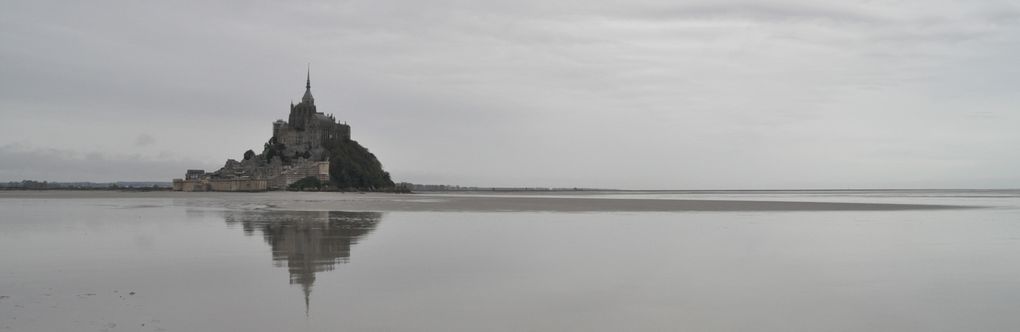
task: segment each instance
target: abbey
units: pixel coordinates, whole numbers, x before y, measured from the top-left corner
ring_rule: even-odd
[[[296,105],[291,103],[288,121],[278,120],[273,123],[273,143],[279,143],[286,147],[281,153],[287,157],[303,157],[311,159],[320,160],[325,156],[325,145],[331,142],[350,141],[350,125],[337,123],[333,116],[318,112],[310,88],[310,71],[306,80],[306,89],[300,103]]]
[[[207,173],[203,170],[188,170],[184,179],[173,179],[174,189],[180,191],[259,191],[287,189],[294,182],[311,177],[321,182],[358,190],[372,190],[393,185],[388,173],[382,171],[381,165],[375,157],[351,138],[351,127],[345,123],[338,123],[334,116],[318,112],[311,91],[310,70],[306,78],[306,89],[299,104],[291,103],[288,121],[278,120],[273,123],[273,136],[264,144],[262,153],[256,154],[253,150],[246,151],[241,162],[230,158],[220,170]],[[331,159],[342,163],[338,168],[331,168]],[[330,176],[333,171],[338,172],[336,177]]]

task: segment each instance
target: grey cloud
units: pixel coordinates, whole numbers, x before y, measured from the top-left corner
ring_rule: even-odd
[[[149,146],[155,143],[157,141],[150,135],[146,134],[142,133],[144,134],[139,134],[135,139],[135,145],[141,147]]]
[[[890,19],[876,10],[868,11],[853,7],[843,3],[823,3],[799,1],[798,2],[762,1],[714,1],[710,2],[677,3],[668,5],[658,4],[626,12],[630,18],[640,20],[681,20],[704,19],[734,19],[764,21],[824,21],[837,23],[880,24],[887,23]]]
[[[0,95],[0,146],[19,142],[55,150],[5,147],[0,165],[0,180],[64,175],[44,163],[76,165],[63,171],[77,180],[170,179],[186,168],[212,168],[266,142],[273,120],[286,117],[288,102],[302,95],[305,63],[312,62],[312,89],[320,109],[352,124],[353,136],[377,154],[396,180],[474,185],[512,185],[644,188],[712,188],[941,185],[1020,186],[1008,170],[1020,164],[1020,156],[1001,151],[1018,138],[1015,88],[1020,82],[1014,66],[1020,32],[1014,21],[1016,7],[1006,1],[963,2],[673,1],[333,1],[113,2],[15,1],[0,12],[0,62]],[[979,180],[972,174],[984,174],[1001,182]],[[147,143],[138,133],[160,140]]]

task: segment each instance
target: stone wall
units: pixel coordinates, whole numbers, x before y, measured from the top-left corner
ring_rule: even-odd
[[[263,179],[213,179],[208,181],[210,190],[213,191],[242,192],[249,192],[268,191],[268,181]]]
[[[208,181],[203,179],[173,179],[173,191],[199,192],[210,191]]]
[[[177,191],[192,192],[218,191],[227,192],[253,192],[266,191],[269,189],[268,180],[262,179],[206,179],[194,180],[174,179],[173,184],[173,190]]]
[[[269,180],[269,189],[276,190],[285,190],[291,184],[297,181],[310,176],[315,177],[324,182],[329,181],[329,167],[330,163],[325,160],[320,162],[308,162],[300,164],[285,170],[279,175]]]
[[[328,119],[317,119],[316,125],[308,126],[301,130],[295,128],[292,124],[279,122],[274,123],[274,137],[276,141],[284,145],[283,155],[290,157],[299,154],[309,153],[312,160],[323,160],[325,151],[324,144],[331,141],[345,141],[350,140],[350,127],[345,124],[337,124]]]

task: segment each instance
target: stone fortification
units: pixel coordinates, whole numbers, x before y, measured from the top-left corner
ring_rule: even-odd
[[[345,123],[337,123],[334,116],[318,112],[310,88],[310,74],[306,82],[306,90],[299,104],[291,103],[288,121],[278,120],[273,123],[273,136],[264,146],[263,152],[257,155],[249,150],[241,161],[229,159],[224,166],[215,172],[207,173],[202,170],[188,170],[184,179],[173,180],[174,190],[183,191],[251,191],[284,190],[291,184],[306,177],[315,177],[324,182],[330,181],[330,153],[328,147],[349,142],[351,138],[350,126]]]

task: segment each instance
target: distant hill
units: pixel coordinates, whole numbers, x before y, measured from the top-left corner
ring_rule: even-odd
[[[22,180],[24,181],[0,183],[0,189],[15,190],[23,189],[32,190],[65,190],[128,189],[163,190],[171,188],[171,182],[151,181],[129,181],[107,182],[58,182],[27,180]]]

